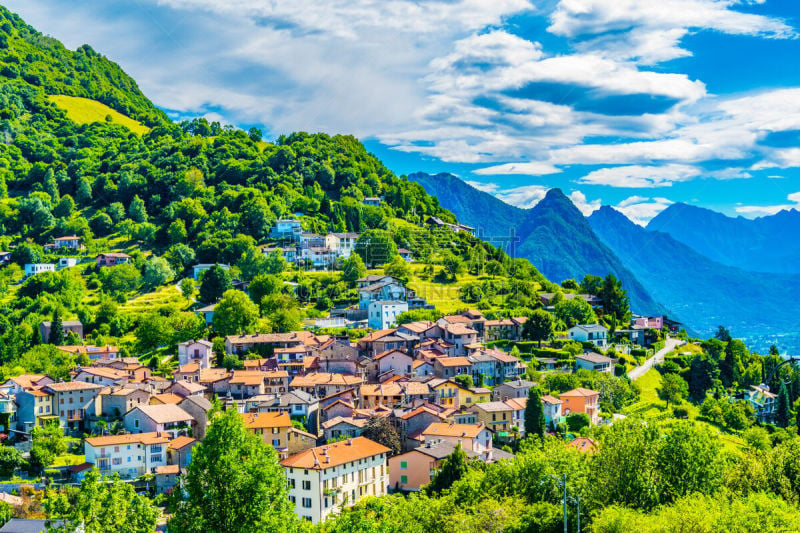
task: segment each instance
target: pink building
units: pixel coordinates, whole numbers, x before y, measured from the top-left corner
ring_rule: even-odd
[[[660,330],[664,327],[664,319],[663,315],[658,317],[637,317],[633,325],[638,326]]]
[[[111,252],[109,253],[105,253],[99,254],[96,258],[96,262],[98,266],[107,266],[109,267],[130,262],[131,258],[129,255],[122,253],[117,253]]]

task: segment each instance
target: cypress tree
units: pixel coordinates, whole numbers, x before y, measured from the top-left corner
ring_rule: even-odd
[[[64,340],[63,323],[58,310],[54,312],[53,318],[51,324],[51,328],[49,333],[48,344],[59,346],[64,345]]]
[[[525,429],[526,435],[535,435],[542,439],[545,437],[545,419],[542,402],[539,392],[535,387],[530,387],[524,418],[525,422]]]
[[[441,468],[436,473],[434,477],[425,489],[428,495],[438,495],[443,491],[450,488],[455,482],[463,477],[468,471],[467,457],[459,442],[454,451],[443,461]]]
[[[777,408],[775,419],[776,423],[780,427],[784,428],[789,425],[790,417],[790,407],[788,393],[784,382],[781,383],[778,395]]]

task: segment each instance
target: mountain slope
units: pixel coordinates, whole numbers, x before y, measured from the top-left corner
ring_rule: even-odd
[[[455,214],[460,221],[478,228],[488,241],[507,250],[510,254],[528,259],[549,279],[558,282],[568,278],[581,279],[587,274],[603,276],[611,272],[620,279],[629,294],[632,308],[640,313],[654,313],[665,312],[665,308],[654,300],[635,277],[596,236],[583,215],[559,189],[551,189],[540,203],[528,210],[508,205],[490,194],[476,189],[451,174],[430,175],[417,172],[408,178],[422,184],[426,191],[438,198],[441,205]],[[512,232],[515,237],[509,247],[508,241]]]
[[[647,230],[635,224],[613,208],[605,206],[591,215],[588,220],[595,232],[637,277],[652,296],[673,310],[703,335],[711,335],[719,324],[727,325],[739,336],[754,338],[772,334],[776,335],[793,331],[796,326],[796,318],[800,313],[800,301],[786,297],[787,287],[798,286],[800,276],[756,273],[720,264],[709,259],[665,233]]]
[[[793,210],[751,220],[741,217],[733,218],[707,209],[680,203],[670,206],[649,222],[647,229],[666,233],[700,253],[720,263],[758,272],[800,273],[800,241],[796,238],[800,230],[800,212]]]

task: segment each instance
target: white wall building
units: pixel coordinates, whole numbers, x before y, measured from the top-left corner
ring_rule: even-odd
[[[581,342],[590,342],[596,346],[602,348],[606,347],[608,342],[607,338],[609,329],[604,326],[595,324],[589,325],[576,325],[568,330],[570,340],[573,340]]]
[[[85,438],[85,452],[86,462],[93,464],[102,474],[109,474],[118,473],[121,478],[133,479],[148,473],[152,473],[156,467],[167,465],[167,447],[170,440],[168,435],[156,433],[139,433],[97,437]]]
[[[24,273],[26,278],[40,273],[47,272],[54,272],[56,268],[55,264],[43,263],[36,263],[32,264],[24,264]]]
[[[364,437],[357,437],[348,440],[313,448],[290,456],[281,462],[286,474],[289,487],[289,499],[294,504],[296,514],[301,518],[316,523],[322,521],[332,513],[340,511],[345,503],[349,506],[368,496],[381,496],[386,494],[389,481],[387,459],[390,449]]]
[[[210,341],[202,340],[191,340],[184,342],[178,344],[178,352],[179,366],[183,366],[190,363],[197,363],[200,369],[210,368],[213,355],[212,349],[213,345]]]
[[[401,301],[387,301],[379,300],[370,303],[368,309],[368,324],[370,328],[377,329],[387,329],[391,327],[395,324],[397,316],[402,313],[408,311],[408,306],[407,302]]]

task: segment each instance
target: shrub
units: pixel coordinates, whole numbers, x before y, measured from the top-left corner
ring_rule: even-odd
[[[647,353],[647,350],[642,348],[634,348],[630,350],[630,355],[637,358],[642,357],[646,357]]]
[[[574,432],[580,432],[583,428],[591,425],[591,420],[588,414],[582,413],[574,413],[566,416],[566,421],[569,431]]]
[[[676,418],[688,418],[688,409],[684,407],[676,407],[674,408],[673,409],[673,416]]]

